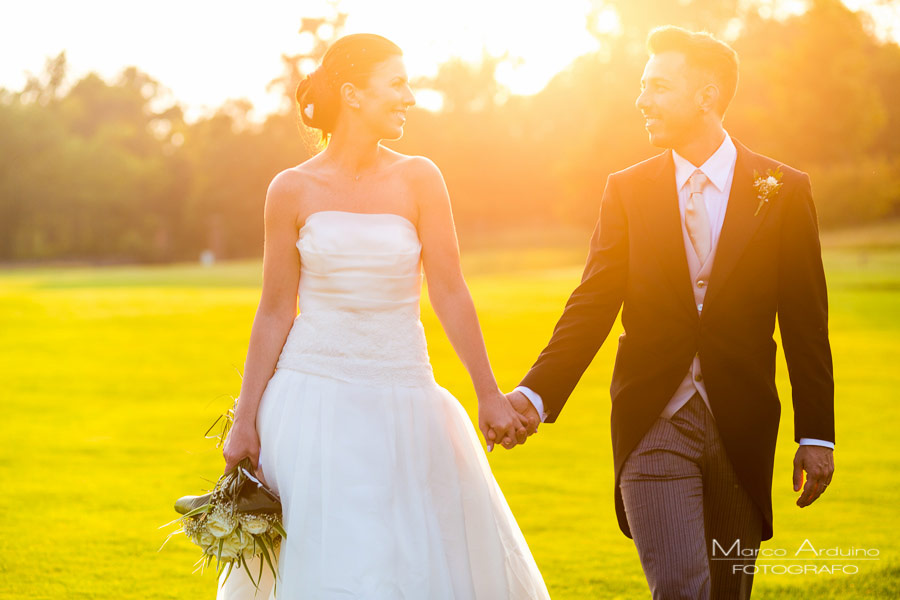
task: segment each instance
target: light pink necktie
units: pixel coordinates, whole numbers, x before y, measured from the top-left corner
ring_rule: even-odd
[[[703,195],[703,190],[710,180],[698,168],[690,177],[688,181],[690,185],[690,195],[685,206],[685,225],[693,247],[701,265],[705,263],[711,250],[711,229],[707,210]]]

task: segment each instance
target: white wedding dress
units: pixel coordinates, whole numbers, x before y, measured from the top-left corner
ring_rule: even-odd
[[[256,422],[261,443],[260,464],[266,481],[280,496],[288,539],[281,541],[276,597],[271,574],[264,577],[258,594],[242,569],[235,569],[223,587],[220,579],[217,600],[402,600],[468,600],[549,599],[549,594],[525,540],[493,476],[474,427],[458,401],[434,381],[418,311],[421,287],[420,243],[414,224],[399,215],[326,211],[313,213],[299,233],[300,260],[299,311],[260,403]]]

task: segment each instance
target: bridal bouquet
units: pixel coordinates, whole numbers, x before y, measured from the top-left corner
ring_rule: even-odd
[[[196,563],[202,571],[215,557],[217,573],[223,568],[227,569],[225,580],[229,577],[235,564],[244,568],[254,586],[258,589],[265,564],[276,576],[275,551],[286,534],[281,521],[281,505],[277,496],[263,485],[251,472],[252,465],[249,458],[244,458],[234,468],[220,476],[212,491],[200,496],[185,496],[176,501],[174,509],[183,516],[161,527],[179,523],[182,529],[172,532],[163,544],[173,535],[182,533],[203,550],[203,555]],[[222,446],[233,421],[233,408],[216,420],[210,430],[224,417],[224,423],[217,448]],[[261,556],[259,573],[255,580],[247,564],[257,555]]]

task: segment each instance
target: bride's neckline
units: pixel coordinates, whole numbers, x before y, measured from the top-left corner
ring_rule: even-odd
[[[317,215],[326,214],[336,214],[375,217],[392,217],[400,220],[411,227],[413,230],[417,230],[415,224],[408,218],[398,214],[386,212],[378,213],[370,213],[349,211],[337,210],[321,210],[308,214],[303,226],[298,230],[301,232],[307,227],[311,219]]]

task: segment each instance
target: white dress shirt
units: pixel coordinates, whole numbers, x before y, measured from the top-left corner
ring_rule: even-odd
[[[672,155],[675,167],[675,181],[682,223],[684,223],[686,205],[690,195],[689,177],[698,169],[709,179],[710,184],[703,189],[702,194],[709,218],[711,233],[711,247],[716,248],[722,230],[733,178],[737,155],[737,150],[727,133],[720,146],[701,166],[697,167],[673,150]]]
[[[714,262],[732,184],[737,155],[736,148],[727,133],[720,146],[701,166],[697,167],[673,150],[673,159],[675,170],[675,180],[686,256],[693,285],[701,286],[701,282],[708,281]],[[699,170],[709,182],[700,192],[708,216],[710,231],[710,253],[702,265],[692,244],[686,221],[687,206],[691,195],[690,177]],[[690,366],[674,394],[661,413],[662,417],[669,419],[689,401],[695,394],[699,394],[712,416],[711,407],[703,378],[699,354],[695,354]],[[698,313],[702,313],[705,293],[698,293],[695,288],[694,293]]]
[[[710,181],[703,191],[703,197],[709,217],[712,237],[712,247],[716,248],[722,230],[733,178],[737,155],[737,150],[727,132],[724,139],[717,150],[701,165],[697,167],[676,152],[672,151],[675,168],[675,182],[682,221],[684,223],[685,207],[690,191],[686,180],[699,168]],[[535,407],[543,422],[548,417],[543,408],[543,401],[539,394],[524,386],[517,386],[514,391],[521,391]],[[835,448],[832,442],[810,438],[800,438],[799,445],[815,445]],[[705,387],[700,385],[698,391],[708,407]],[[667,406],[663,412],[673,412],[681,406]],[[692,365],[692,369],[699,370],[699,364]],[[687,377],[685,381],[693,381],[693,377]],[[702,305],[698,305],[698,310],[702,311]]]

